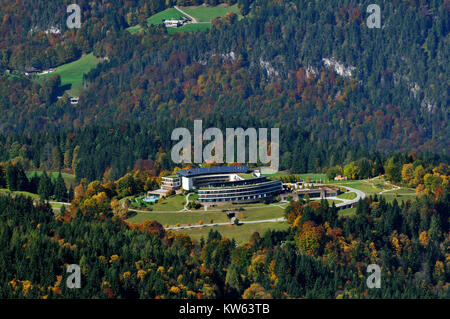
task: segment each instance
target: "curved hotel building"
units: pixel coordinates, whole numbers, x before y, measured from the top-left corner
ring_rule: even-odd
[[[271,198],[282,192],[282,182],[279,180],[270,180],[265,177],[261,177],[259,172],[251,172],[248,166],[226,166],[222,167],[197,168],[186,170],[177,171],[178,177],[173,176],[164,178],[164,185],[181,185],[184,190],[190,190],[197,189],[200,203],[240,202],[256,202]]]

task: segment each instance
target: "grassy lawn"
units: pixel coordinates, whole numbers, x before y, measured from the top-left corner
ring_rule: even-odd
[[[187,24],[183,26],[176,28],[167,28],[167,30],[169,34],[173,34],[179,32],[192,32],[207,31],[211,28],[209,23],[202,23],[200,24]],[[129,27],[127,30],[132,34],[139,32],[141,28],[138,24],[138,26]]]
[[[135,25],[137,26],[133,26],[126,29],[127,30],[132,34],[136,33],[141,30],[141,26],[139,25]]]
[[[50,204],[54,211],[55,210],[59,210],[63,207],[61,206],[65,206],[67,209],[71,206],[68,205],[65,205],[58,203],[50,203]]]
[[[269,177],[279,177],[289,175],[291,174],[286,170],[282,171],[279,171],[275,173],[269,174],[261,174],[262,176]]]
[[[338,198],[351,200],[356,198],[357,197],[356,193],[352,192],[345,192],[347,193],[343,193],[337,196]]]
[[[150,25],[158,25],[163,24],[162,19],[178,19],[184,17],[182,13],[177,10],[173,8],[169,8],[165,10],[160,12],[153,15],[147,19],[147,24]],[[135,33],[141,30],[141,26],[140,25],[136,25],[128,28],[127,29],[131,34]],[[170,33],[170,29],[175,29],[173,28],[168,28],[168,29]]]
[[[259,232],[261,236],[268,230],[287,230],[289,227],[287,222],[276,222],[272,223],[244,224],[239,226],[231,225],[209,227],[189,229],[176,230],[172,232],[179,233],[183,233],[188,235],[192,238],[199,240],[203,237],[206,239],[210,230],[216,230],[220,232],[224,238],[235,239],[236,243],[240,245],[247,243],[254,232]]]
[[[195,32],[206,31],[210,29],[210,24],[208,23],[203,23],[199,24],[187,24],[177,28],[167,28],[169,34],[173,34],[179,32]]]
[[[318,182],[322,181],[322,183],[327,183],[328,181],[326,174],[316,173],[309,173],[299,174],[291,173],[288,171],[279,171],[279,172],[272,174],[262,174],[263,176],[270,177],[280,177],[288,175],[298,175],[302,180],[307,182],[309,176],[310,181],[313,182],[317,181]]]
[[[193,32],[206,31],[210,29],[210,23],[213,18],[225,16],[227,12],[234,12],[238,14],[239,18],[241,18],[240,12],[237,5],[229,6],[225,4],[220,4],[220,5],[211,7],[209,6],[196,6],[180,7],[180,9],[197,19],[200,23],[194,24],[187,24],[178,28],[167,28],[169,34],[173,34],[179,32]],[[186,16],[174,8],[169,8],[153,15],[147,19],[147,25],[158,25],[163,24],[162,19],[179,19]],[[128,28],[127,30],[132,34],[141,31],[141,26],[137,25]]]
[[[184,208],[185,196],[181,195],[174,195],[162,200],[158,200],[158,203],[148,206],[151,207],[153,211],[166,211],[177,212],[183,209]],[[132,200],[133,202],[133,198],[129,198],[131,202]]]
[[[322,183],[324,183],[328,181],[326,174],[313,173],[309,173],[307,174],[299,174],[300,178],[304,181],[308,182],[308,177],[309,177],[311,182],[313,182],[318,181],[318,182],[322,181]]]
[[[79,96],[83,88],[82,89],[83,74],[87,73],[92,69],[99,63],[100,59],[95,57],[92,52],[80,58],[79,60],[69,63],[57,67],[55,72],[42,75],[39,76],[39,79],[43,79],[54,76],[55,74],[59,74],[61,78],[61,86],[66,86],[69,88],[68,93],[72,96]]]
[[[336,184],[344,186],[348,186],[362,191],[368,195],[370,195],[381,192],[383,190],[381,187],[377,186],[371,182],[370,184],[365,180],[358,180],[354,181],[342,181],[338,182],[330,181],[330,184]]]
[[[416,193],[415,189],[411,188],[400,188],[395,190],[387,191],[384,193],[382,194],[402,194],[415,195]]]
[[[243,211],[237,213],[236,217],[240,220],[243,221],[248,221],[263,220],[270,219],[279,218],[284,216],[284,209],[282,209],[278,207],[270,205],[266,206],[268,207],[260,207],[250,208],[250,207]]]
[[[240,208],[248,209],[249,208],[253,208],[270,207],[274,207],[270,204],[266,204],[262,202],[257,202],[255,203],[235,204],[227,204],[219,205],[215,207],[212,207],[211,210],[222,210],[226,209],[237,210]],[[273,205],[279,205],[285,208],[288,205],[285,203],[281,204],[277,203],[274,203]],[[191,196],[190,199],[192,198]]]
[[[147,24],[150,25],[156,25],[163,24],[162,19],[168,20],[171,19],[179,19],[185,16],[180,12],[174,8],[169,8],[165,10],[160,12],[153,15],[147,19]]]
[[[414,201],[416,197],[416,195],[417,194],[413,193],[406,195],[404,195],[404,193],[399,194],[395,193],[384,193],[381,195],[377,195],[380,196],[378,197],[383,196],[387,202],[393,202],[395,198],[399,204],[401,203],[409,200]]]
[[[140,224],[147,220],[155,220],[164,225],[168,224],[168,225],[173,226],[178,224],[182,225],[193,224],[198,224],[201,219],[204,224],[213,223],[226,222],[230,221],[225,212],[219,211],[209,211],[197,210],[199,211],[183,212],[130,212],[133,216],[128,219],[132,223]],[[249,207],[244,211],[237,212],[236,217],[242,221],[250,221],[271,219],[283,217],[284,213],[284,209],[274,206],[269,205],[265,207]]]
[[[8,189],[6,189],[2,188],[1,190],[0,188],[0,193],[6,194],[10,194],[14,195],[19,194],[17,195],[22,195],[26,196],[31,197],[34,199],[39,199],[39,195],[32,193],[24,191],[14,191],[12,192]]]
[[[76,186],[75,177],[74,175],[62,172],[61,174],[67,186],[72,186],[72,187]],[[43,171],[27,171],[26,174],[27,178],[32,178],[36,172],[38,176],[41,176],[43,173]],[[58,176],[59,172],[52,172],[48,171],[47,173],[51,178],[55,180]]]
[[[194,6],[180,7],[180,9],[193,17],[197,19],[198,22],[209,22],[217,17],[221,17],[225,16],[229,12],[234,12],[240,16],[240,11],[237,5],[230,6],[225,4],[221,4],[217,6]]]
[[[12,196],[19,195],[27,196],[32,198],[36,200],[40,199],[39,195],[37,194],[32,193],[24,191],[14,191],[12,192],[8,189],[0,189],[0,193],[5,194],[11,194]],[[56,203],[50,203],[50,205],[53,209],[54,210],[60,210],[63,205],[64,204]],[[64,206],[68,207],[67,205]]]

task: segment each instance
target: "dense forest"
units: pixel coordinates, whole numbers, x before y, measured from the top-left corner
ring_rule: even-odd
[[[268,231],[264,234],[254,233],[249,243],[236,247],[234,242],[222,237],[218,232],[210,231],[208,237],[199,241],[193,240],[186,235],[166,232],[160,224],[149,221],[139,226],[123,222],[104,206],[77,207],[54,218],[51,208],[46,204],[33,205],[32,199],[19,196],[13,198],[0,194],[0,298],[224,298],[381,298],[449,298],[449,222],[450,198],[447,190],[436,197],[426,196],[399,205],[395,199],[392,205],[375,196],[359,202],[356,216],[349,218],[338,218],[336,208],[325,201],[321,203],[292,203],[285,213],[291,227],[286,231]],[[368,264],[378,264],[382,270],[382,289],[368,289],[366,285],[366,268]],[[80,289],[68,289],[66,267],[73,263],[80,264],[82,277]]]
[[[119,126],[115,125],[87,127],[73,131],[59,130],[49,130],[44,133],[35,132],[28,134],[10,134],[0,137],[0,162],[15,164],[19,162],[26,171],[32,168],[57,171],[63,169],[74,172],[77,179],[86,178],[91,181],[97,179],[115,180],[134,169],[144,169],[155,168],[156,176],[163,170],[173,170],[177,165],[171,161],[170,154],[172,146],[171,131],[177,127],[189,127],[192,133],[193,121],[185,120],[176,123],[164,120],[158,120],[151,124],[123,123]],[[338,174],[344,174],[344,165],[357,161],[360,168],[366,161],[370,162],[368,168],[350,178],[365,178],[377,176],[384,173],[384,164],[390,157],[386,153],[374,150],[370,151],[341,139],[334,141],[316,139],[314,135],[293,124],[280,125],[280,169],[289,170],[293,173],[325,172],[330,168]],[[270,123],[261,121],[254,117],[227,118],[223,116],[217,115],[203,121],[203,127],[218,127],[224,131],[228,127],[269,127]],[[395,157],[395,163],[400,170],[402,165],[413,162],[419,157],[424,167],[432,168],[442,163],[449,163],[448,155],[438,155],[437,153],[424,150],[409,158],[407,153]],[[400,182],[395,177],[393,182]],[[417,162],[413,169],[421,163]]]

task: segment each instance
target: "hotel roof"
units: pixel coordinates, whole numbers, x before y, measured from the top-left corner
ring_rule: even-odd
[[[184,177],[190,177],[202,175],[221,174],[242,173],[246,173],[250,170],[248,166],[218,166],[218,167],[196,168],[184,170],[177,171],[177,175],[178,174]]]

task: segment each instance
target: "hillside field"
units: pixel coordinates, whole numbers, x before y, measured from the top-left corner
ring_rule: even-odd
[[[74,175],[62,172],[61,174],[65,182],[67,187],[71,186],[74,187],[76,186],[75,177]],[[39,176],[43,175],[43,171],[27,171],[26,174],[27,178],[32,178],[35,173]],[[48,176],[55,181],[58,176],[59,172],[47,172]]]
[[[210,22],[217,17],[221,17],[225,16],[228,12],[232,12],[236,13],[240,18],[240,11],[237,5],[230,6],[225,4],[219,4],[221,5],[210,7],[212,6],[194,6],[180,7],[180,9],[188,14],[193,17],[197,19],[198,22]]]
[[[82,90],[83,74],[87,73],[97,65],[100,61],[100,59],[94,56],[93,53],[90,53],[73,62],[62,65],[56,68],[56,71],[51,73],[40,75],[38,79],[43,79],[54,76],[55,74],[59,74],[61,78],[61,86],[68,88],[69,95],[74,96],[79,96]]]
[[[186,234],[192,238],[199,240],[202,238],[207,239],[208,233],[212,230],[219,231],[221,235],[225,238],[234,239],[239,246],[248,242],[249,242],[250,238],[254,232],[259,232],[262,237],[266,231],[270,230],[275,231],[288,230],[289,226],[287,222],[276,222],[272,223],[246,224],[238,225],[240,226],[233,225],[229,225],[209,227],[177,230],[173,230],[172,232],[177,233],[182,233]]]
[[[229,12],[235,12],[241,18],[239,9],[236,5],[230,6],[223,4],[211,7],[209,6],[200,6],[178,7],[183,11],[196,19],[198,23],[190,23],[177,28],[167,28],[169,35],[178,32],[192,32],[205,31],[209,30],[211,21],[217,17],[223,17]],[[163,19],[179,19],[187,16],[174,8],[169,8],[153,15],[147,19],[147,25],[161,25]],[[128,28],[127,30],[132,34],[139,32],[141,30],[141,26],[137,25]]]

